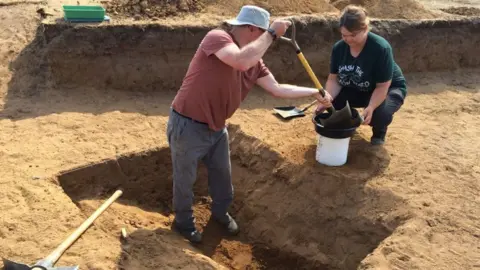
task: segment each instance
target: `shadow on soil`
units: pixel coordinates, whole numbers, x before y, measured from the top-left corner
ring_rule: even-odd
[[[8,91],[5,101],[4,109],[0,112],[0,119],[20,120],[53,114],[60,114],[65,112],[86,113],[95,115],[114,111],[139,113],[145,115],[156,115],[167,116],[170,104],[175,94],[174,90],[165,91],[161,84],[148,86],[150,90],[142,90],[129,86],[122,90],[121,86],[116,89],[97,85],[91,82],[81,86],[69,87],[69,83],[64,83],[61,88],[52,86],[52,78],[49,69],[52,64],[47,64],[48,50],[43,34],[42,26],[38,26],[34,41],[27,45],[15,60],[10,63],[10,71],[14,74],[8,85]],[[270,110],[276,106],[285,106],[290,105],[301,106],[309,103],[312,99],[286,100],[273,98],[260,88],[255,88],[241,107],[248,110],[260,108]],[[115,68],[122,74],[128,74],[128,69],[136,67],[141,68],[141,64],[135,56],[124,55],[119,59],[114,55],[101,55],[106,62],[105,69],[96,68],[101,71],[117,74],[108,70]],[[476,91],[474,77],[458,72],[459,79],[445,77],[441,79],[442,83],[458,86],[458,89],[468,91]],[[416,89],[421,93],[435,94],[444,89],[429,87],[433,79],[420,74],[410,76],[415,81]],[[53,41],[48,45],[56,48],[54,54],[55,62],[80,60],[89,61],[92,57],[82,60],[82,56],[76,56],[71,59],[67,57],[62,45],[52,45]],[[190,56],[182,52],[177,55],[186,61],[190,61]],[[179,81],[168,87],[171,89],[177,89],[181,82]],[[166,61],[160,55],[153,55],[149,58],[158,58],[162,61]],[[84,42],[88,52],[90,52],[92,44]],[[306,86],[312,85],[310,81],[296,83]],[[184,72],[187,71],[176,67],[175,72]],[[294,55],[292,54],[291,63],[297,63]],[[85,78],[95,80],[95,75]],[[323,84],[325,78],[319,78]],[[434,82],[440,82],[437,77]],[[65,75],[66,81],[70,76]],[[408,93],[414,95],[415,91]],[[142,73],[135,70],[136,74]],[[91,65],[97,65],[93,61]]]
[[[196,247],[201,253],[230,268],[271,269],[352,269],[400,224],[403,220],[379,221],[373,214],[388,212],[400,206],[398,198],[390,192],[369,188],[364,185],[374,177],[380,175],[389,164],[389,156],[383,148],[373,149],[361,138],[353,138],[348,165],[332,169],[310,162],[301,166],[286,163],[277,153],[268,149],[254,138],[246,135],[236,126],[230,126],[230,137],[232,156],[232,172],[235,189],[235,199],[230,211],[237,220],[242,229],[241,233],[234,237],[229,236],[214,222],[210,220],[209,199],[207,185],[207,172],[202,164],[199,168],[197,181],[194,188],[195,200],[194,213],[199,227],[204,233],[204,242]],[[180,256],[192,257],[184,252],[171,253],[164,250],[180,249],[186,241],[169,229],[173,218],[171,205],[172,195],[172,179],[170,153],[169,147],[120,157],[116,159],[63,172],[58,178],[59,184],[81,209],[84,202],[102,200],[118,189],[125,191],[117,205],[102,222],[108,223],[111,232],[117,234],[125,224],[136,230],[130,234],[128,242],[122,244],[123,254],[118,264],[123,269],[158,269],[165,265],[178,266],[185,262]],[[309,245],[310,254],[305,254],[297,250]],[[313,154],[313,146],[306,154],[311,161]]]

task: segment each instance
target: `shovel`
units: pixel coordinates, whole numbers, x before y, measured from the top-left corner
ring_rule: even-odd
[[[31,266],[25,264],[14,262],[3,258],[4,268],[6,270],[78,270],[80,266],[73,266],[53,267],[60,257],[68,248],[72,244],[85,232],[94,221],[96,219],[119,197],[124,193],[120,190],[118,190],[105,202],[86,220],[58,247],[47,257],[37,262],[35,265]]]
[[[281,39],[287,41],[293,45],[297,55],[307,72],[322,96],[325,97],[325,91],[320,83],[302,52],[302,51],[296,41],[296,31],[295,24],[292,20],[291,28],[292,26],[292,38],[287,38],[282,35]],[[323,120],[323,126],[333,128],[340,126],[344,126],[346,122],[349,123],[352,116],[351,109],[347,100],[346,106],[342,109],[337,112],[333,106],[326,108],[330,114],[328,118]],[[299,109],[293,106],[289,107],[275,107],[274,110],[276,112],[281,116],[285,118],[289,118],[301,116],[304,116],[304,111],[316,103],[316,101],[309,104],[305,109]]]
[[[288,119],[296,117],[301,117],[305,116],[305,111],[317,103],[317,99],[302,109],[300,109],[294,106],[276,107],[274,109],[275,112],[285,119]]]

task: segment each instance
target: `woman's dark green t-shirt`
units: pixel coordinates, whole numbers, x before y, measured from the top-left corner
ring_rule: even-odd
[[[360,54],[355,58],[351,55],[349,45],[342,40],[335,43],[333,47],[330,66],[330,72],[334,74],[338,74],[338,81],[341,86],[355,89],[362,93],[370,94],[374,91],[376,84],[385,82],[392,80],[390,88],[400,88],[406,96],[406,82],[401,69],[394,60],[392,49],[389,43],[382,37],[369,31],[366,43]]]

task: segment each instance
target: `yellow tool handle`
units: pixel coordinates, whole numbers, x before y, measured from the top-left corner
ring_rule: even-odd
[[[86,220],[54,251],[50,254],[46,260],[50,261],[53,265],[59,258],[67,248],[81,236],[98,217],[114,202],[117,198],[121,196],[123,192],[120,190],[118,190],[106,201]]]
[[[315,75],[309,64],[301,51],[297,55],[304,67],[310,76],[315,85],[318,90],[323,92],[323,88],[321,84]],[[323,95],[324,97],[324,93],[322,93]]]
[[[313,71],[308,62],[301,51],[300,50],[296,52],[299,59],[303,65],[310,77],[314,83],[316,87],[323,97],[325,97],[325,91]],[[326,109],[328,110],[328,111],[332,113],[333,113],[336,111],[334,107],[332,106]]]

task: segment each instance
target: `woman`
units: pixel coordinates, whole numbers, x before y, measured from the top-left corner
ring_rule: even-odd
[[[350,107],[363,107],[364,124],[372,126],[373,133],[370,144],[379,145],[384,143],[387,127],[391,124],[394,114],[402,106],[407,93],[406,82],[401,70],[394,60],[391,46],[385,39],[369,31],[369,21],[366,11],[361,7],[349,5],[342,12],[340,19],[340,28],[342,39],[334,44],[331,57],[330,72],[326,85],[326,89],[332,101],[333,106],[337,109],[343,108],[348,100]],[[320,105],[317,109],[318,113],[326,108]]]

